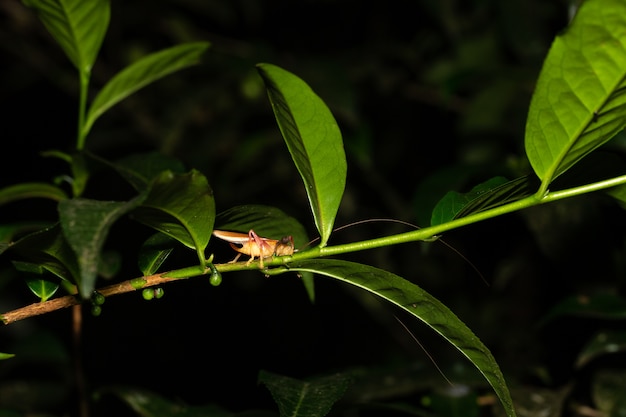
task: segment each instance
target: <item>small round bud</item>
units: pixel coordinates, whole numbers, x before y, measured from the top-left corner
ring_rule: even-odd
[[[163,288],[159,287],[154,289],[154,296],[158,299],[162,298],[164,294],[164,292]]]
[[[154,297],[154,290],[151,288],[146,288],[142,290],[142,296],[144,299],[145,300],[152,300]]]
[[[96,317],[100,315],[102,311],[102,309],[100,305],[92,305],[91,308],[91,314]]]

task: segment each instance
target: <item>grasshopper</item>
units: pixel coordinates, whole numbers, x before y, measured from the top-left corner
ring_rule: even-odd
[[[285,256],[294,254],[294,244],[292,236],[286,236],[278,240],[261,237],[251,230],[246,234],[242,233],[218,230],[214,230],[213,235],[218,238],[228,242],[233,250],[239,252],[235,258],[231,262],[236,262],[243,253],[251,257],[246,263],[248,266],[255,258],[259,259],[260,268],[264,269],[264,258],[276,256]]]

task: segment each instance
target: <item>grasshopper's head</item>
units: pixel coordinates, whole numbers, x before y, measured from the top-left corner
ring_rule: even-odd
[[[286,236],[277,241],[274,252],[275,256],[283,256],[292,255],[294,252],[294,242],[292,236]]]

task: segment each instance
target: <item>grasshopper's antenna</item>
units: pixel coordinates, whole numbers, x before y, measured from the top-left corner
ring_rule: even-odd
[[[354,222],[346,225],[340,226],[334,229],[333,232],[335,232],[354,226],[367,223],[374,222],[388,222],[401,224],[416,229],[420,229],[420,227],[414,224],[402,220],[387,218],[375,218],[373,219],[367,219]],[[464,255],[458,250],[443,240],[435,236],[435,238],[454,252],[470,266],[485,284],[488,288],[490,285],[486,278],[476,266]],[[310,245],[314,243],[321,238],[317,237],[305,245],[305,247]]]
[[[450,386],[454,386],[454,383],[450,381],[431,355],[426,349],[423,345],[418,339],[411,331],[398,317],[394,315],[394,317],[403,327],[422,350],[433,364],[437,370],[445,380]]]

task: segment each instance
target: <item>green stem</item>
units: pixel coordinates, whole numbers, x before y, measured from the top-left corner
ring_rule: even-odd
[[[82,150],[84,147],[86,136],[86,130],[84,129],[87,104],[88,91],[90,76],[90,71],[80,71],[80,83],[79,106],[78,123],[77,140],[77,144],[76,146],[77,150]]]

